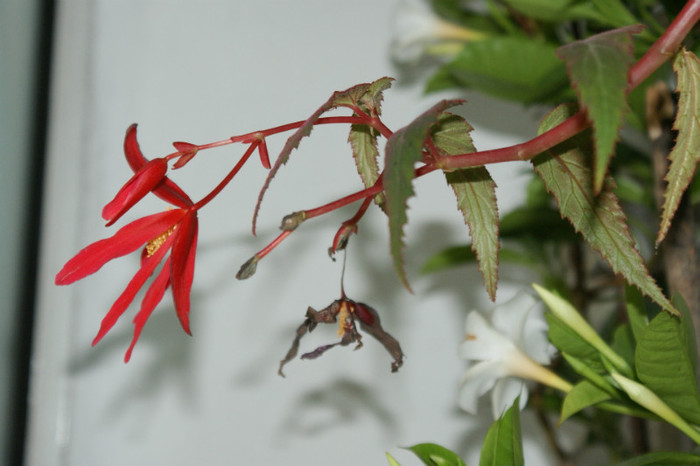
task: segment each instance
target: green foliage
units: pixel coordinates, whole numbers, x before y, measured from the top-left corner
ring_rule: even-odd
[[[589,406],[594,405],[607,400],[611,398],[610,394],[588,380],[583,380],[575,385],[572,389],[566,396],[563,403],[559,422],[561,423],[576,413]]]
[[[453,190],[457,199],[457,205],[469,229],[472,241],[471,247],[478,261],[487,291],[491,299],[495,301],[495,296],[498,279],[498,254],[499,250],[498,229],[498,211],[495,191],[496,185],[484,166],[445,172],[446,180]],[[441,156],[447,156],[475,152],[469,133],[472,129],[462,117],[443,112],[431,135],[434,144]]]
[[[515,465],[524,465],[522,445],[522,438],[520,420],[520,396],[518,396],[508,410],[492,425],[488,431],[482,447],[479,463],[480,466]]]
[[[406,448],[411,451],[427,466],[466,466],[463,460],[453,452],[442,446],[432,443],[422,443]]]
[[[677,116],[673,127],[678,131],[678,135],[675,146],[669,155],[670,165],[668,173],[665,178],[668,184],[666,190],[660,229],[657,238],[657,244],[663,240],[667,233],[682,196],[690,184],[700,158],[700,61],[696,55],[684,49],[677,54],[673,62],[674,69],[678,76],[677,90],[680,94]]]
[[[700,456],[695,454],[679,452],[654,452],[643,455],[621,462],[615,464],[615,466],[665,466],[688,465],[696,465],[700,464]]]
[[[696,355],[695,342],[688,328],[692,324],[687,317],[682,319],[660,312],[642,332],[635,352],[635,366],[639,380],[658,395],[662,400],[689,422],[700,424],[700,398],[696,377]]]
[[[390,248],[395,268],[401,280],[408,289],[410,289],[404,270],[403,247],[404,249],[403,228],[407,221],[407,200],[414,195],[412,181],[415,176],[414,165],[423,159],[423,147],[434,125],[438,123],[440,115],[448,108],[461,104],[461,100],[443,100],[429,109],[404,128],[396,131],[387,141],[385,162],[384,183],[386,198],[387,211],[389,218]]]
[[[547,189],[557,201],[561,214],[569,220],[577,231],[581,233],[585,239],[610,265],[615,273],[624,276],[627,281],[637,287],[657,302],[667,311],[674,314],[678,313],[671,304],[649,274],[629,232],[624,214],[614,193],[614,181],[608,175],[598,196],[594,194],[590,164],[590,144],[589,133],[583,133],[534,158],[533,163],[535,170],[544,182]],[[559,106],[544,118],[538,133],[542,133],[560,123],[573,114],[571,107]]]
[[[579,101],[592,123],[595,140],[594,149],[593,193],[600,194],[623,120],[623,116],[628,107],[626,97],[628,71],[633,61],[632,34],[640,32],[640,26],[629,26],[624,28],[613,30],[562,46],[557,50],[557,54],[566,62],[571,81],[579,97]]]
[[[555,46],[522,37],[495,37],[467,43],[453,61],[443,66],[427,84],[426,91],[436,91],[453,87],[471,88],[501,98],[529,103],[546,102],[553,102],[561,98],[568,88],[565,66],[555,55]]]

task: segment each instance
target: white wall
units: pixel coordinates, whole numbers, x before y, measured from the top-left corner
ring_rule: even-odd
[[[339,296],[340,263],[330,262],[326,252],[338,224],[354,212],[354,207],[307,223],[259,265],[258,273],[245,283],[234,280],[237,267],[276,235],[280,218],[286,213],[322,204],[360,187],[351,163],[345,128],[317,128],[293,155],[266,196],[257,237],[250,236],[250,216],[265,173],[253,162],[227,191],[201,213],[201,232],[193,294],[192,339],[181,331],[168,296],[150,319],[128,366],[121,361],[131,337],[134,306],[97,348],[89,347],[101,319],[137,267],[137,257],[127,257],[103,268],[99,273],[67,288],[54,287],[52,278],[64,262],[85,245],[112,233],[104,229],[99,211],[131,174],[120,152],[125,128],[137,121],[142,149],[151,157],[169,153],[171,141],[207,142],[308,117],[335,90],[395,73],[387,53],[394,3],[371,0],[265,1],[59,0],[40,294],[34,358],[28,465],[276,464],[383,464],[386,449],[410,464],[409,456],[396,448],[423,441],[438,441],[474,458],[488,423],[489,410],[482,410],[486,422],[459,413],[454,400],[464,363],[456,357],[465,311],[488,302],[474,269],[423,277],[417,274],[421,263],[440,248],[467,240],[467,231],[439,174],[416,184],[420,197],[410,202],[408,237],[409,275],[416,294],[406,293],[394,275],[387,249],[386,221],[378,211],[369,212],[350,248],[345,288],[351,298],[372,304],[381,313],[387,329],[399,339],[408,358],[398,374],[389,373],[390,357],[368,336],[361,352],[338,347],[317,361],[294,361],[287,366],[285,380],[275,374],[309,305],[320,309]],[[521,141],[534,126],[519,108],[471,96],[466,111],[476,128],[475,141],[481,150]],[[197,197],[205,193],[241,153],[240,146],[200,154],[176,179]],[[396,130],[438,100],[438,96],[423,97],[419,87],[396,86],[385,94],[385,122]],[[510,165],[492,169],[501,188],[522,187],[518,166]],[[335,339],[334,329],[314,332],[302,349]],[[163,208],[160,201],[154,199],[137,208],[123,222]],[[495,134],[485,123],[502,120],[511,134]],[[502,212],[517,201],[501,190]],[[269,139],[271,153],[280,148],[285,138]],[[513,288],[504,283],[499,299],[507,299]]]

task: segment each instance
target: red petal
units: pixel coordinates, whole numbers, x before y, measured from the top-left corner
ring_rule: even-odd
[[[169,257],[162,269],[147,291],[143,299],[140,310],[135,317],[133,322],[135,326],[134,331],[134,335],[131,343],[125,354],[124,363],[129,362],[133,349],[138,339],[145,324],[157,305],[162,299],[165,292],[170,282],[169,274],[170,264],[170,259]]]
[[[186,333],[190,334],[189,324],[190,296],[190,292],[193,279],[197,237],[198,229],[198,221],[196,211],[190,211],[182,220],[176,231],[171,254],[171,272],[172,290],[175,309],[182,326]]]
[[[261,163],[266,170],[271,168],[270,160],[269,159],[269,155],[265,139],[261,138],[258,148]]]
[[[198,153],[199,147],[193,144],[185,142],[174,142],[173,145],[177,151],[181,154],[180,156],[173,166],[174,170],[183,167],[187,163]]]
[[[102,213],[102,217],[108,221],[107,227],[115,222],[128,210],[156,187],[163,179],[167,171],[167,161],[161,157],[150,161],[139,169],[134,175],[119,191],[113,200],[104,207]]]
[[[130,304],[147,279],[151,276],[156,267],[162,260],[169,248],[172,242],[172,234],[159,249],[151,256],[143,260],[141,267],[136,273],[120,296],[117,299],[109,311],[103,319],[98,333],[92,342],[92,346],[96,345],[114,325]]]
[[[160,185],[153,191],[157,196],[171,204],[181,208],[186,208],[192,206],[193,202],[185,192],[176,184],[165,176]],[[132,124],[127,130],[124,143],[124,150],[127,161],[133,171],[137,173],[148,161],[143,155],[140,149],[137,139],[137,124]]]
[[[57,285],[68,285],[97,271],[107,262],[115,258],[123,256],[137,249],[152,239],[158,236],[180,221],[186,211],[178,209],[158,213],[135,220],[118,230],[112,237],[100,240],[87,246],[66,263],[54,280]]]

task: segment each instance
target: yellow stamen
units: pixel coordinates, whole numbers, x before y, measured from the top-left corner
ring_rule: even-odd
[[[476,340],[478,336],[468,333],[466,335],[466,340]]]
[[[346,331],[346,322],[349,317],[350,311],[346,302],[344,301],[340,304],[339,317],[339,327],[337,333],[340,338],[342,338]]]
[[[157,237],[153,239],[146,244],[146,253],[147,257],[151,257],[165,242],[170,235],[172,234],[176,227],[177,226],[173,226]]]

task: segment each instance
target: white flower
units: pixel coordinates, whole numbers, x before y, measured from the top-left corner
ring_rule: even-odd
[[[442,19],[436,15],[423,3],[411,3],[405,0],[399,3],[396,15],[394,37],[391,46],[391,53],[392,59],[399,63],[414,63],[425,54],[448,56],[456,54],[464,43],[484,37],[483,33],[460,26]]]
[[[462,378],[459,403],[462,408],[471,413],[476,413],[477,401],[480,396],[492,389],[492,406],[494,418],[498,418],[512,403],[520,393],[520,408],[524,407],[527,401],[528,390],[521,378],[533,380],[546,384],[567,392],[571,389],[571,385],[543,366],[549,363],[556,349],[547,340],[547,324],[543,316],[542,306],[529,294],[519,293],[511,300],[494,308],[489,321],[477,311],[469,312],[466,321],[466,340],[459,346],[459,356],[473,363]]]

